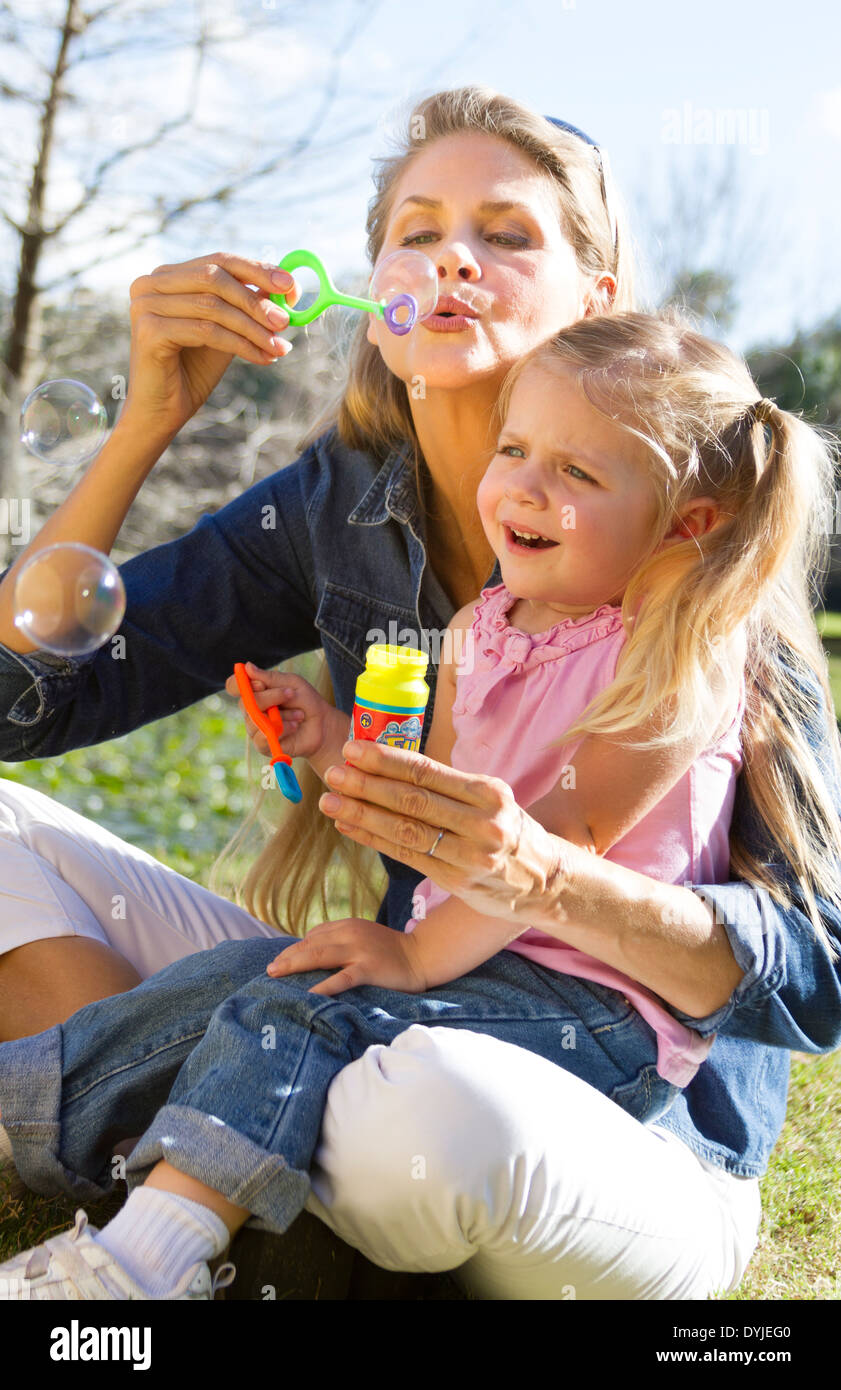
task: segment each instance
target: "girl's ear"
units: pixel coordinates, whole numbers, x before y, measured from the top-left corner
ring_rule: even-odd
[[[366,336],[368,342],[377,347],[377,339],[374,327],[374,314],[369,312],[367,315],[368,321]]]
[[[698,498],[687,504],[682,514],[680,521],[676,522],[664,542],[674,542],[703,535],[712,530],[725,515],[715,499],[707,497]]]

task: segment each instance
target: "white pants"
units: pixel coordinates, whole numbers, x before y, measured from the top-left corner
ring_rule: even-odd
[[[761,1211],[758,1179],[739,1179],[702,1160],[669,1132],[639,1124],[589,1085],[533,1053],[473,1031],[413,1025],[388,1045],[374,1045],[341,1071],[330,1087],[307,1209],[379,1267],[403,1271],[452,1271],[461,1284],[479,1298],[523,1300],[606,1299],[696,1299],[736,1287],[755,1248]],[[0,778],[0,954],[34,940],[67,935],[87,936],[108,944],[130,961],[144,978],[178,958],[233,938],[275,935],[269,926],[41,793]]]

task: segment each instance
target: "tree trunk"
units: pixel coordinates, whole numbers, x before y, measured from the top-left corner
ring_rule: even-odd
[[[67,65],[67,52],[71,38],[79,31],[78,0],[67,0],[67,7],[55,63],[41,119],[38,152],[31,182],[26,224],[23,229],[19,269],[10,336],[4,361],[13,377],[18,378],[22,372],[26,354],[30,315],[37,288],[35,280],[41,249],[49,233],[43,224],[44,198],[51,154],[57,113],[62,94],[61,87]]]

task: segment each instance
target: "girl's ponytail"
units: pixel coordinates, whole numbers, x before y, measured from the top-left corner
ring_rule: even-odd
[[[595,316],[578,322],[520,360],[506,377],[499,396],[503,411],[515,382],[532,364],[573,370],[588,403],[645,444],[658,513],[649,548],[626,585],[621,609],[627,640],[619,653],[613,684],[599,692],[558,740],[565,745],[589,734],[613,739],[630,732],[638,749],[703,735],[711,744],[727,706],[735,702],[736,676],[745,678],[745,707],[741,730],[742,762],[736,801],[756,811],[755,818],[735,817],[730,830],[731,875],[766,889],[781,903],[796,897],[832,959],[839,956],[821,913],[819,898],[841,910],[841,748],[826,660],[814,617],[829,559],[827,517],[834,508],[837,439],[760,395],[745,363],[723,346],[699,334],[676,312],[654,316],[633,313]],[[718,520],[702,534],[680,537],[680,517],[685,504],[704,497],[716,503]],[[653,727],[647,744],[637,736],[645,723]],[[752,835],[758,819],[763,844]]]

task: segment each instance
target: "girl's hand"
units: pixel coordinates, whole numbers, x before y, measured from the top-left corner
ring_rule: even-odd
[[[268,295],[294,289],[293,277],[274,266],[228,253],[219,253],[176,264],[162,266],[132,282],[130,289],[131,346],[129,384],[121,422],[128,416],[146,433],[172,438],[207,399],[235,355],[262,366],[288,354],[292,344],[276,337],[290,322],[285,312],[269,301]],[[293,306],[299,296],[296,289],[289,301]]]
[[[284,724],[284,735],[280,742],[283,751],[291,757],[313,757],[318,753],[331,733],[337,712],[303,677],[290,673],[262,670],[249,661],[245,665],[258,707],[262,712],[275,705],[279,707]],[[265,757],[270,756],[268,741],[245,711],[240,701],[248,735],[258,752]],[[240,694],[233,674],[226,682],[226,691],[234,697]],[[340,716],[343,730],[347,730],[347,716]]]
[[[575,846],[549,833],[517,805],[510,787],[498,778],[455,770],[418,753],[365,741],[350,741],[341,751],[352,766],[326,768],[325,780],[333,792],[322,795],[319,804],[341,833],[415,869],[480,913],[515,921],[540,920],[548,908],[547,895],[557,900],[570,872],[566,852],[575,853]]]
[[[405,934],[378,923],[358,918],[349,918],[318,925],[310,929],[305,938],[286,947],[267,968],[268,975],[278,977],[304,971],[340,968],[336,973],[307,992],[331,996],[361,985],[374,985],[410,993],[423,993],[428,985],[419,967],[411,934]]]

